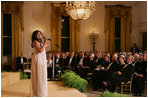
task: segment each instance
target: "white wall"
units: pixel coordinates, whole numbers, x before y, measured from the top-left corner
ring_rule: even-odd
[[[91,29],[94,28],[99,30],[99,39],[97,40],[96,49],[96,50],[100,51],[104,51],[105,49],[105,37],[104,28],[105,10],[105,5],[112,5],[121,4],[127,6],[131,6],[132,8],[132,26],[131,41],[131,45],[133,45],[133,43],[137,43],[138,46],[141,50],[142,44],[142,42],[140,32],[146,32],[147,30],[146,21],[147,23],[147,6],[146,2],[130,1],[107,1],[109,2],[101,1],[97,1],[96,4],[96,10],[92,16],[91,16],[86,20],[81,22],[80,39],[80,50],[86,50],[90,51],[91,49],[91,45],[89,41],[87,40],[89,40],[88,36]]]
[[[80,22],[80,44],[80,51],[82,51],[86,50],[91,51],[91,47],[88,35],[91,31],[91,29],[97,29],[99,32],[99,39],[97,40],[96,49],[96,50],[100,51],[104,51],[105,49],[105,40],[104,25],[105,9],[105,5],[112,5],[121,4],[132,7],[132,21],[133,21],[132,25],[131,42],[131,46],[135,41],[140,48],[141,48],[141,37],[140,32],[142,32],[147,31],[147,27],[145,22],[147,22],[147,6],[146,2],[130,1],[132,2],[125,1],[121,2],[115,1],[107,1],[109,2],[101,1],[96,1],[96,10],[92,16],[91,16],[86,20]],[[24,1],[24,10],[23,14],[24,18],[24,23],[23,42],[23,49],[26,57],[31,57],[31,52],[32,54],[33,50],[31,47],[31,37],[33,30],[39,29],[40,30],[41,30],[44,35],[50,38],[51,38],[51,31],[50,27],[51,19],[51,2],[49,1]],[[47,51],[51,49],[51,46],[50,46],[45,50]]]
[[[50,17],[51,11],[51,7],[50,2],[34,1],[25,1],[24,4],[24,24],[23,41],[23,50],[25,54],[25,56],[29,58],[30,56],[31,58],[31,52],[32,54],[33,50],[31,47],[31,37],[34,30],[40,30],[43,34],[45,36],[49,38],[51,38],[50,25],[51,15]],[[47,51],[51,49],[51,45],[45,50]],[[51,43],[50,41],[49,43]]]
[[[90,42],[89,39],[89,34],[92,30],[93,29],[97,29],[98,33],[99,33],[99,37],[96,44],[96,50],[100,51],[104,51],[105,49],[104,44],[105,46],[105,41],[104,37],[105,39],[104,30],[104,21],[105,11],[104,4],[106,3],[102,2],[98,2],[100,3],[96,3],[96,10],[93,15],[88,18],[88,19],[81,22],[80,33],[80,49],[81,51],[88,50],[86,51],[91,51],[92,47]]]
[[[133,43],[136,43],[141,50],[142,48],[142,33],[140,32],[147,32],[147,3],[145,2],[136,2],[133,7],[133,12],[132,10],[133,15],[132,13],[133,16],[132,23],[133,21],[132,26],[133,30],[132,28],[131,40],[131,45],[133,45]]]

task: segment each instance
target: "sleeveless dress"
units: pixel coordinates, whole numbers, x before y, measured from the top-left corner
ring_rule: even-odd
[[[45,48],[41,53],[37,53],[37,50],[34,46],[33,50],[34,48],[34,53],[32,55],[31,70],[31,97],[48,97],[48,92],[47,77],[47,66],[46,55]]]

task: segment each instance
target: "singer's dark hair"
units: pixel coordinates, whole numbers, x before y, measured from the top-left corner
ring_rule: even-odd
[[[36,40],[40,42],[42,41],[39,39],[37,39],[37,35],[39,31],[42,35],[41,31],[37,30],[35,30],[32,35],[32,41],[31,46],[33,49],[33,41]]]

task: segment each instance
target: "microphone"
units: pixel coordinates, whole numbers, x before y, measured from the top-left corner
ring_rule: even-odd
[[[52,39],[47,38],[47,40],[52,41]],[[47,37],[42,37],[45,38]]]

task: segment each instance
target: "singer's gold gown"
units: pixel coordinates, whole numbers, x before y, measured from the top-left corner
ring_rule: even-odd
[[[31,69],[31,97],[48,97],[48,93],[47,78],[47,66],[46,55],[45,48],[41,53],[37,53],[37,50],[34,46],[33,50],[34,48],[34,52],[32,56]]]

